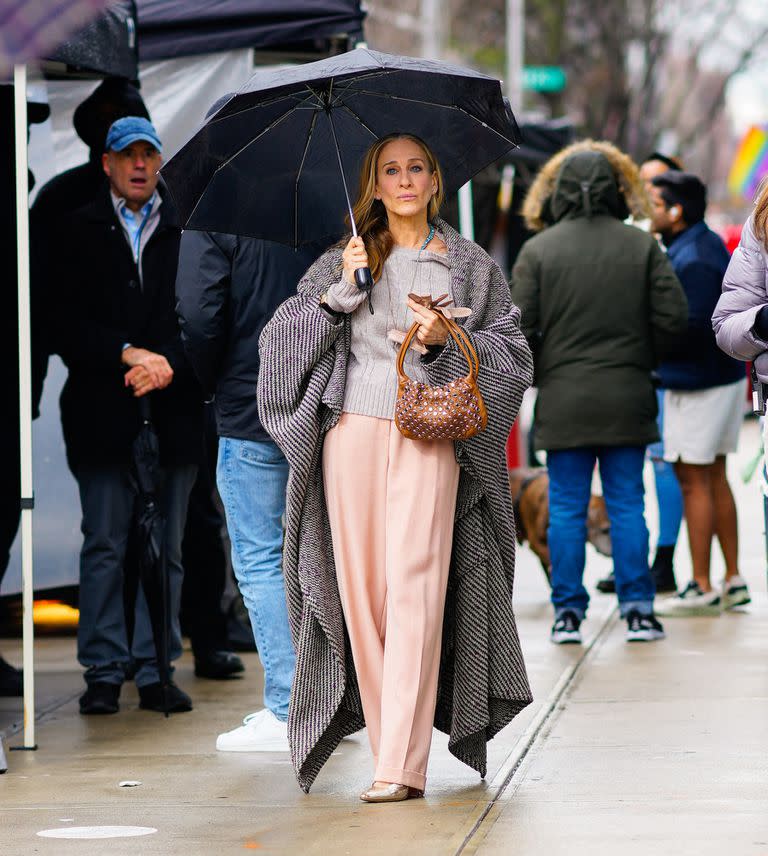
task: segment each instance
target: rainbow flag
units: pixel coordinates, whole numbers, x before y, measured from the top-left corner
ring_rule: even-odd
[[[746,133],[740,143],[730,169],[728,180],[728,187],[731,193],[749,198],[753,197],[762,178],[768,174],[768,126],[753,126]]]

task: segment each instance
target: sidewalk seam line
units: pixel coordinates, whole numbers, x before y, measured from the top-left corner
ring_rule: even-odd
[[[543,731],[592,652],[616,623],[619,607],[615,606],[606,617],[604,621],[590,641],[584,648],[581,657],[565,669],[538,712],[501,766],[488,787],[492,795],[455,852],[455,856],[460,856],[471,842],[496,803],[508,787],[530,751],[537,742]]]
[[[80,696],[80,690],[76,692],[57,698],[44,708],[38,707],[35,718],[35,723],[41,723],[51,714],[57,710]],[[6,728],[0,730],[0,738],[9,739],[23,730],[24,721],[23,718],[12,723]]]

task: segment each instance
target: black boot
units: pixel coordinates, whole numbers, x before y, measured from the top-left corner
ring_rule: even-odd
[[[23,694],[23,674],[21,670],[15,668],[0,656],[0,697],[21,697]]]
[[[161,682],[146,685],[138,688],[140,700],[140,708],[155,711],[173,713],[188,712],[193,709],[191,698],[182,690],[172,682],[167,683],[164,694]]]
[[[216,650],[212,651],[199,651],[195,653],[194,662],[194,673],[196,677],[218,680],[225,680],[233,678],[243,672],[245,668],[241,658],[231,651],[223,650]]]
[[[103,682],[94,682],[89,684],[87,690],[80,698],[79,702],[81,715],[105,715],[117,713],[119,709],[119,697],[122,685]]]
[[[673,558],[675,545],[669,546],[658,546],[655,558],[651,568],[651,573],[654,579],[657,592],[661,593],[676,592],[677,588],[673,566]]]

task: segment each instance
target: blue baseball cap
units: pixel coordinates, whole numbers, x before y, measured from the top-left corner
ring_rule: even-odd
[[[147,118],[136,116],[128,116],[116,120],[110,127],[106,137],[105,150],[121,151],[133,143],[140,140],[148,142],[161,152],[162,146],[156,131],[151,122]]]

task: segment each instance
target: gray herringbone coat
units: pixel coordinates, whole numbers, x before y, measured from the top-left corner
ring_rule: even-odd
[[[519,310],[511,304],[509,289],[498,266],[478,247],[441,221],[452,271],[452,288],[456,304],[473,309],[465,324],[480,358],[479,384],[490,415],[487,430],[469,441],[456,443],[456,455],[461,469],[443,635],[435,726],[449,735],[449,751],[485,776],[487,742],[532,700],[511,603],[515,549],[514,524],[505,466],[505,441],[532,376],[532,357],[519,326]],[[291,629],[297,657],[288,726],[293,762],[301,788],[308,791],[321,768],[341,739],[365,725],[337,587],[331,536],[324,497],[321,464],[323,437],[341,416],[350,339],[350,319],[333,325],[318,307],[318,297],[338,280],[342,268],[341,249],[331,248],[308,271],[299,285],[299,293],[282,304],[261,335],[258,398],[261,421],[289,460],[284,567]],[[466,363],[451,343],[427,368],[431,384],[442,385],[466,372]]]

